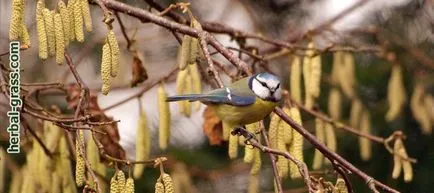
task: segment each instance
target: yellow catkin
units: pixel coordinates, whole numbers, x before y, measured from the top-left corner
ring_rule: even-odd
[[[58,7],[61,17],[63,29],[64,39],[64,43],[65,47],[69,44],[70,40],[70,32],[71,34],[70,27],[70,19],[69,15],[68,10],[65,3],[61,0],[62,1],[58,1]]]
[[[292,140],[292,131],[291,133],[292,128],[285,122],[283,121],[279,121],[276,139],[277,139],[277,149],[281,151],[287,152],[288,151],[287,146]],[[279,174],[279,177],[284,178],[288,177],[289,169],[288,160],[283,156],[278,156],[277,159],[277,166]],[[286,114],[290,114],[291,113],[288,107],[285,106],[283,109]]]
[[[238,154],[238,138],[240,138],[236,135],[230,135],[229,137],[228,152],[229,158],[233,159],[237,158]]]
[[[169,174],[165,173],[162,174],[162,178],[164,185],[165,193],[174,193],[174,190],[173,183],[172,179]]]
[[[165,192],[163,183],[159,182],[158,181],[155,185],[155,193],[164,193]]]
[[[33,175],[30,175],[26,174],[28,175],[24,175],[22,183],[21,193],[23,193],[36,192],[35,185],[36,187],[35,178],[34,179]],[[23,169],[22,173],[26,173],[29,172],[29,167],[27,166]]]
[[[261,153],[259,149],[255,148],[254,151],[254,156],[251,169],[250,172],[251,175],[257,175],[259,173],[262,163],[261,157]]]
[[[244,153],[244,157],[243,159],[245,163],[252,163],[254,156],[254,147],[250,145],[245,145],[244,149],[245,149]],[[255,123],[254,123],[246,125],[246,127],[247,131],[248,131],[255,134],[256,133],[258,132],[260,128],[259,127],[259,122]],[[239,141],[244,144],[244,142],[245,138],[240,136]]]
[[[359,137],[360,153],[362,160],[366,161],[370,159],[372,155],[371,141],[370,140],[363,137]],[[370,115],[368,111],[366,109],[362,114],[360,122],[360,130],[362,133],[369,134],[371,133],[371,126]]]
[[[29,48],[31,43],[30,41],[30,38],[29,33],[24,22],[24,20],[21,24],[21,29],[22,27],[21,31],[20,40],[22,45],[27,45]]]
[[[292,138],[292,142],[290,145],[289,149],[289,153],[294,156],[294,158],[302,162],[304,162],[303,149],[303,139],[302,135],[297,132],[292,132],[293,137]],[[290,116],[297,124],[302,125],[302,121],[300,113],[298,108],[294,107],[290,107]],[[289,162],[290,170],[290,176],[292,179],[301,177],[301,175],[296,164],[292,162]]]
[[[324,121],[319,118],[316,118],[315,121],[315,135],[318,141],[322,143],[326,142],[325,141],[325,134]],[[312,168],[315,170],[317,170],[321,168],[323,164],[324,160],[324,156],[323,155],[319,150],[315,149],[314,157],[313,162]]]
[[[226,123],[227,122],[222,122],[222,136],[223,140],[227,141],[228,139],[229,141],[229,137],[231,134],[231,132],[233,128],[230,127],[230,124]]]
[[[76,40],[79,42],[83,42],[84,41],[83,22],[83,17],[81,7],[81,1],[83,0],[74,0],[72,3],[72,7],[74,18],[74,27]]]
[[[21,170],[17,170],[19,171],[13,172],[12,177],[12,179],[10,185],[9,193],[20,193],[21,191],[23,180],[23,176],[21,172]],[[4,192],[4,189],[1,191]]]
[[[126,182],[126,178],[124,172],[122,170],[118,170],[116,174],[116,178],[119,190],[121,193],[124,190]]]
[[[360,119],[360,115],[363,109],[363,107],[361,101],[358,99],[354,99],[352,102],[350,113],[350,125],[355,128],[358,128],[359,126]]]
[[[63,189],[65,193],[76,193],[77,189],[75,184],[75,180],[73,174],[71,166],[70,154],[68,150],[68,144],[67,144],[65,136],[64,135],[60,137],[59,144],[59,159],[57,164],[56,165],[56,171],[60,171],[58,172],[62,174],[62,183]]]
[[[92,20],[89,8],[89,5],[88,0],[79,0],[80,2],[81,9],[83,17],[84,24],[86,31],[91,32],[92,30]]]
[[[407,182],[411,182],[413,178],[413,169],[411,163],[410,164],[409,160],[404,160],[408,158],[407,151],[406,153],[405,147],[401,139],[398,139],[395,141],[394,148],[395,153],[403,157],[399,157],[396,159],[400,159],[400,162],[401,162],[404,175],[404,181]],[[395,179],[398,177],[399,177],[400,170],[396,171],[397,175],[395,173],[395,167],[392,175]],[[398,164],[400,163],[397,164],[399,166]]]
[[[183,70],[187,67],[187,66],[191,51],[191,46],[190,46],[192,41],[192,37],[187,35],[184,35],[182,40],[182,44],[180,48],[178,59],[178,64],[180,69]]]
[[[55,42],[55,38],[54,19],[54,12],[44,7],[43,14],[45,25],[47,39],[48,53],[50,56],[54,56],[55,54],[55,46],[56,46]]]
[[[341,178],[338,178],[335,185],[336,193],[348,193],[348,189],[347,189],[345,181]]]
[[[260,189],[260,175],[249,175],[248,186],[248,188],[247,193],[259,193]]]
[[[111,60],[110,47],[108,43],[105,43],[103,46],[102,50],[101,69],[101,76],[103,81],[102,92],[105,95],[107,95],[110,89],[111,75],[110,77],[111,65]]]
[[[310,95],[314,97],[314,98],[318,98],[320,94],[321,73],[321,57],[319,54],[311,59],[310,66],[310,73],[309,78],[310,78],[309,82],[310,90],[309,88]]]
[[[82,143],[84,142],[84,135],[83,130],[79,130],[78,133],[78,135],[76,141],[76,183],[79,187],[84,185],[85,177],[85,163],[84,158],[82,153],[81,144]]]
[[[186,94],[191,94],[192,90],[192,77],[188,73],[187,76],[185,80],[185,85],[183,89],[183,93]],[[190,117],[191,115],[191,102],[187,101],[184,101],[183,106],[181,113],[187,117]]]
[[[302,102],[301,95],[301,60],[299,56],[294,55],[291,60],[292,60],[291,64],[290,79],[290,90],[291,98],[297,102],[301,103]]]
[[[353,55],[350,53],[342,53],[342,63],[340,67],[340,69],[338,69],[339,75],[339,80],[341,87],[343,91],[346,95],[347,97],[352,98],[354,97],[355,73],[355,64]]]
[[[339,120],[341,117],[341,107],[342,99],[340,91],[336,88],[332,88],[330,91],[329,95],[328,110],[330,117],[335,120]]]
[[[63,192],[61,190],[61,187],[62,185],[60,180],[62,179],[60,177],[56,171],[55,171],[51,173],[52,177],[52,181],[50,182],[51,186],[50,192],[55,193]]]
[[[192,82],[192,94],[200,94],[202,90],[201,80],[200,75],[198,68],[198,64],[196,63],[194,63],[189,65],[189,71],[191,76]],[[195,111],[199,110],[201,106],[201,103],[198,101],[195,102],[194,103],[193,102]]]
[[[151,148],[151,138],[150,131],[148,126],[146,114],[145,112],[141,112],[138,123],[136,137],[136,160],[144,161],[149,159],[150,152]],[[142,176],[145,165],[143,164],[136,164],[134,167],[134,171],[133,175],[135,179],[139,179]]]
[[[283,136],[285,145],[290,145],[292,141],[292,136],[293,136],[292,132],[295,132],[290,125],[283,121],[280,121],[279,124],[279,129],[278,133]],[[283,110],[285,114],[289,115],[291,113],[289,108],[286,106],[281,110]]]
[[[123,193],[134,193],[134,182],[133,178],[130,177],[126,180],[125,189]]]
[[[180,70],[177,75],[176,84],[176,93],[179,95],[185,94],[184,92],[186,85],[187,76],[189,73],[190,72],[186,69],[182,70]],[[179,108],[179,112],[183,113],[185,105],[184,104],[189,102],[185,101],[178,101],[177,103]]]
[[[410,106],[413,116],[418,123],[419,123],[422,128],[422,133],[427,135],[432,133],[432,124],[429,115],[426,111],[423,103],[424,93],[424,87],[422,83],[417,83],[415,86],[411,99]]]
[[[39,0],[37,3],[36,10],[36,28],[38,40],[39,57],[42,59],[46,59],[48,57],[47,36],[44,18],[43,13],[43,11],[45,7],[44,2],[43,0]]]
[[[273,113],[272,113],[270,117],[271,117],[268,134],[269,142],[271,148],[277,148],[277,139],[279,124],[281,120],[280,117]]]
[[[336,152],[337,148],[336,134],[335,133],[333,125],[329,123],[325,123],[325,138],[327,147],[331,150],[331,151]]]
[[[405,182],[411,182],[413,178],[413,169],[411,163],[407,160],[403,160],[402,167],[403,167],[404,179]]]
[[[9,29],[9,39],[12,40],[18,40],[21,34],[22,27],[21,25],[23,21],[23,14],[25,6],[24,0],[12,0],[10,24]]]
[[[393,151],[394,149],[393,164],[392,177],[393,179],[397,179],[400,175],[402,170],[402,159],[398,154],[402,148],[403,144],[401,139],[397,139],[394,144]]]
[[[389,78],[388,89],[387,98],[389,106],[389,109],[385,117],[387,121],[391,121],[397,118],[397,117],[402,110],[404,105],[405,105],[406,99],[405,89],[404,87],[402,73],[402,69],[400,65],[393,65],[392,67],[392,71],[390,79]]]
[[[111,30],[110,30],[107,37],[108,43],[110,45],[111,55],[111,69],[110,73],[112,77],[116,77],[118,73],[119,70],[120,54],[119,46],[115,35],[113,31]]]
[[[69,23],[70,21],[69,29],[70,31],[69,35],[70,41],[74,41],[76,39],[75,30],[75,24],[74,9],[74,5],[76,0],[68,0],[67,8],[67,12],[69,16]]]
[[[111,177],[110,184],[110,193],[121,193],[122,189],[120,189],[119,184],[117,179],[117,175],[116,172],[112,178]]]
[[[56,63],[58,64],[62,64],[64,61],[64,52],[65,48],[64,35],[62,21],[61,16],[59,13],[55,13],[54,18],[55,39],[56,47]]]
[[[167,148],[170,141],[170,134],[171,136],[170,127],[171,117],[169,103],[166,102],[167,96],[167,94],[163,83],[162,82],[159,86],[158,91],[158,101],[159,121],[159,145],[160,149],[164,149],[163,150]]]
[[[311,90],[311,82],[310,84],[311,79],[310,74],[311,76],[311,68],[312,58],[309,57],[313,55],[313,50],[312,50],[314,46],[313,42],[310,42],[308,45],[309,50],[306,51],[306,57],[303,58],[303,76],[304,80],[305,98],[305,106],[310,109],[311,108],[312,108],[314,102]]]
[[[332,69],[331,74],[331,78],[332,84],[337,85],[339,85],[340,81],[340,71],[342,66],[343,58],[343,53],[340,51],[336,51],[338,52],[334,52],[333,57]]]
[[[197,38],[191,37],[191,41],[189,45],[190,46],[190,50],[188,58],[187,63],[191,65],[196,63],[196,60],[199,55],[198,54],[200,53],[198,53],[200,49],[199,43]],[[202,30],[202,27],[200,23],[194,18],[192,18],[190,27],[200,30]]]

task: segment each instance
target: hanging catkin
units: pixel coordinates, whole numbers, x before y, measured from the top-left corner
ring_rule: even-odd
[[[187,94],[185,91],[189,85],[186,84],[188,83],[187,79],[190,79],[189,72],[188,68],[183,70],[180,70],[177,75],[176,84],[176,92],[178,95]],[[179,109],[179,110],[182,114],[187,115],[185,114],[186,109],[185,108],[188,102],[189,101],[179,101],[177,102]]]
[[[198,68],[198,64],[196,63],[194,63],[189,65],[189,71],[191,76],[192,82],[192,94],[200,94],[202,89],[200,75]],[[193,102],[195,111],[199,110],[201,105],[199,101]]]
[[[83,17],[84,24],[86,31],[91,32],[92,30],[92,22],[91,15],[90,13],[88,0],[79,0],[80,2],[81,9]]]
[[[182,44],[180,48],[178,59],[178,64],[180,69],[183,70],[187,67],[189,58],[191,53],[191,46],[190,46],[192,41],[192,37],[188,35],[184,35],[182,40]]]
[[[303,76],[304,80],[305,100],[305,104],[306,108],[312,108],[314,101],[311,90],[311,82],[310,84],[311,79],[310,74],[311,76],[311,67],[312,59],[309,57],[313,55],[313,50],[312,50],[314,46],[313,42],[310,42],[308,45],[308,50],[306,51],[306,55],[303,59]]]
[[[372,155],[371,141],[370,140],[363,137],[359,137],[360,153],[362,160],[366,161],[370,159]],[[362,114],[360,122],[360,131],[361,133],[370,134],[371,132],[371,126],[370,115],[368,111],[366,110],[362,112]]]
[[[192,78],[190,74],[188,73],[185,79],[185,85],[182,92],[184,93],[182,94],[191,94],[192,90]],[[181,113],[187,117],[190,117],[191,115],[191,102],[187,101],[184,101],[183,106]]]
[[[81,7],[81,2],[79,2],[83,0],[72,0],[72,2],[69,2],[72,4],[72,8],[74,17],[74,30],[76,39],[78,42],[82,42],[84,41],[83,22],[83,17]]]
[[[228,152],[229,158],[234,159],[238,156],[238,140],[239,136],[237,135],[232,135],[232,133],[229,137]]]
[[[24,176],[23,178],[22,172],[23,168],[20,169],[12,173],[12,179],[10,184],[9,193],[20,193],[21,191],[23,180]],[[2,192],[4,192],[4,189],[2,189]]]
[[[402,69],[400,65],[394,65],[392,66],[392,70],[388,85],[388,89],[387,98],[389,106],[389,110],[386,114],[386,119],[387,121],[391,121],[397,118],[397,117],[403,108],[404,104],[405,106],[406,98],[405,89],[403,84]]]
[[[361,101],[358,99],[354,99],[352,102],[350,113],[350,125],[355,128],[358,128],[359,126],[360,119],[360,115],[363,109],[363,107]]]
[[[81,186],[84,185],[85,177],[85,163],[84,158],[82,152],[81,143],[84,143],[84,135],[83,130],[79,130],[78,133],[78,135],[76,139],[76,181],[77,186]]]
[[[290,144],[292,139],[292,131],[291,133],[292,128],[285,122],[280,120],[278,126],[276,140],[277,138],[277,149],[281,151],[286,152],[288,151],[287,144]],[[288,159],[287,159],[283,156],[277,156],[277,162],[276,164],[278,169],[279,177],[284,178],[286,178],[289,172],[289,166]],[[291,113],[288,107],[286,105],[283,109],[286,115]]]
[[[254,152],[255,148],[251,145],[245,144],[244,151],[244,158],[243,158],[245,163],[252,163],[254,156]],[[248,125],[246,125],[247,132],[248,131],[252,133],[256,133],[258,132],[260,128],[259,127],[259,122],[255,122],[257,123],[253,123]],[[245,138],[240,136],[239,141],[241,142],[239,143],[244,143]]]
[[[48,53],[50,56],[54,56],[55,54],[55,38],[54,19],[54,12],[53,12],[46,8],[44,8],[43,11],[43,15],[45,26],[46,35],[47,39]]]
[[[316,118],[315,121],[315,135],[318,141],[322,143],[326,142],[325,141],[325,133],[324,122],[322,119],[318,118]],[[312,168],[315,170],[317,170],[321,168],[323,164],[324,160],[324,156],[323,155],[319,150],[315,149],[314,157],[313,162]]]
[[[165,192],[163,183],[159,181],[157,181],[155,185],[155,193],[164,193]]]
[[[342,66],[343,60],[343,53],[340,51],[336,51],[338,52],[334,52],[333,56],[333,60],[331,74],[331,78],[332,84],[336,86],[340,84],[340,71],[343,65]]]
[[[69,14],[69,18],[70,26],[69,24],[70,30],[70,35],[69,33],[70,41],[74,41],[76,39],[75,32],[75,24],[74,9],[74,5],[76,0],[68,0],[67,9],[67,13]]]
[[[198,56],[199,48],[200,50],[198,39],[194,37],[191,37],[190,44],[189,43],[190,49],[190,50],[188,58],[187,63],[191,65],[196,63],[196,60]],[[200,23],[193,17],[191,21],[190,27],[200,30],[202,30],[202,27]]]
[[[329,149],[334,152],[336,152],[337,148],[337,144],[336,137],[333,125],[329,123],[325,123],[325,136],[326,144]]]
[[[163,150],[167,148],[170,140],[170,121],[171,116],[170,114],[169,103],[166,102],[167,96],[167,95],[166,91],[164,87],[164,83],[160,83],[158,90],[158,101],[159,121],[159,145],[160,149],[164,149]]]
[[[403,145],[401,139],[396,139],[394,143],[393,152],[394,150],[393,161],[394,161],[393,164],[392,178],[395,179],[396,179],[400,176],[402,169],[402,160],[401,158],[398,154]]]
[[[341,86],[343,93],[349,98],[353,98],[354,96],[355,74],[355,67],[354,58],[352,54],[350,53],[342,53],[342,63],[340,67],[340,69],[338,69],[339,75],[339,82]]]
[[[278,116],[274,113],[273,112],[270,116],[271,118],[269,126],[268,136],[269,140],[269,143],[271,148],[277,148],[277,140],[278,130],[279,124],[281,120],[279,116]],[[289,113],[288,116],[290,116]]]
[[[22,24],[24,19],[23,17],[25,8],[25,4],[24,0],[12,0],[11,10],[11,14],[9,30],[9,40],[18,40],[21,35],[22,29]]]
[[[123,193],[134,193],[134,182],[133,178],[130,177],[126,180],[125,189]]]
[[[111,61],[110,75],[113,77],[116,77],[118,73],[120,58],[120,52],[118,43],[115,35],[113,31],[114,30],[109,30],[107,37],[107,43],[108,43],[110,47]]]
[[[110,89],[110,82],[111,78],[110,74],[111,70],[111,54],[110,47],[106,39],[106,43],[103,46],[102,50],[101,69],[101,75],[103,82],[102,89],[102,93],[105,95],[107,95]]]
[[[254,151],[254,156],[251,169],[250,172],[251,175],[257,175],[259,172],[262,164],[261,157],[261,153],[259,149],[257,148],[255,148]]]
[[[309,79],[310,77],[309,84],[310,88],[309,91],[311,96],[316,99],[317,98],[319,97],[320,93],[321,74],[321,56],[319,55],[314,56],[316,57],[311,58],[310,65],[310,72]]]
[[[37,3],[36,10],[36,30],[37,32],[38,42],[39,58],[44,59],[45,59],[48,57],[47,38],[45,27],[45,24],[43,14],[44,6],[45,8],[44,2],[43,0],[39,0]]]
[[[301,97],[301,60],[299,56],[293,55],[290,61],[292,60],[291,64],[290,79],[290,90],[291,98],[297,102],[300,103],[302,102]]]
[[[61,189],[62,185],[60,179],[61,179],[57,172],[55,171],[51,173],[52,177],[52,181],[50,182],[51,186],[51,188],[49,192],[55,193],[58,192],[62,192]]]
[[[56,63],[58,64],[62,64],[64,60],[64,56],[65,44],[63,28],[61,16],[59,13],[55,13],[54,18],[55,39],[56,49]]]
[[[22,30],[21,28],[20,40],[22,45],[27,45],[29,48],[31,43],[30,40],[30,38],[29,33],[24,22],[24,19],[22,23],[21,22],[21,26]]]
[[[279,118],[280,120],[279,125],[279,129],[278,133],[283,136],[283,141],[285,145],[290,145],[292,141],[293,133],[297,131],[293,131],[292,127],[290,125],[283,121]],[[285,114],[289,115],[291,112],[290,113],[290,108],[287,106],[286,106],[282,109]]]
[[[260,189],[260,175],[249,175],[248,184],[248,188],[247,193],[259,193]]]
[[[117,173],[115,173],[111,179],[110,182],[110,193],[121,193],[122,189],[120,189],[119,184],[117,178]]]
[[[140,116],[138,122],[136,138],[136,160],[143,161],[148,160],[149,158],[151,147],[151,137],[147,121],[146,113],[141,111]],[[135,179],[139,179],[142,176],[145,165],[143,164],[136,164],[134,167],[134,171],[133,175]]]
[[[165,173],[163,173],[162,176],[163,183],[164,185],[165,193],[174,193],[174,190],[173,183],[172,179],[169,174]]]
[[[423,103],[424,93],[424,87],[422,83],[417,83],[414,88],[413,94],[412,94],[410,107],[412,111],[412,113],[415,119],[420,125],[422,128],[422,133],[427,134],[425,135],[431,134],[432,130],[432,126],[431,121],[429,115],[426,111]]]
[[[118,186],[118,187],[121,193],[124,190],[126,182],[126,178],[124,172],[122,170],[118,170],[116,174],[116,178]]]
[[[303,136],[297,132],[292,132],[292,142],[290,145],[289,149],[289,153],[294,156],[294,158],[298,160],[299,161],[304,162],[303,149]],[[302,125],[302,121],[300,113],[298,108],[294,107],[290,107],[290,116],[297,124]],[[290,176],[292,179],[301,177],[301,175],[299,172],[297,165],[293,162],[289,162],[290,170]]]
[[[70,32],[71,34],[70,27],[70,19],[69,15],[68,10],[65,3],[64,4],[63,0],[59,0],[61,1],[58,1],[58,7],[61,17],[62,22],[64,39],[64,43],[65,47],[69,45],[70,39]]]
[[[341,103],[342,101],[341,94],[337,88],[333,87],[330,91],[329,95],[328,110],[330,117],[335,120],[339,120],[341,117]]]

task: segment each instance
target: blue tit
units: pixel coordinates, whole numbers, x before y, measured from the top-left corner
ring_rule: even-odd
[[[248,77],[239,80],[226,87],[209,91],[205,93],[201,94],[181,95],[168,97],[167,102],[186,100],[193,101],[199,101],[212,108],[217,116],[226,124],[232,128],[239,128],[245,125],[260,121],[270,114],[277,105],[281,98],[281,94],[280,81],[278,77],[269,73],[263,72],[265,73],[258,73]]]

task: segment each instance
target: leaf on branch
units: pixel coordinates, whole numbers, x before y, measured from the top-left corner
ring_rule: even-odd
[[[206,108],[203,114],[204,120],[203,129],[209,140],[210,145],[220,145],[223,140],[222,135],[222,123],[220,119],[215,115],[211,108],[207,107]]]

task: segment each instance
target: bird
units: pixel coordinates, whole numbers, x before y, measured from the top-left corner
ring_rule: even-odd
[[[226,87],[213,90],[200,94],[177,95],[168,97],[166,101],[169,102],[187,100],[191,102],[195,101],[199,101],[211,108],[215,113],[228,127],[233,129],[238,128],[242,128],[249,124],[262,120],[273,111],[280,101],[282,97],[281,90],[281,83],[279,77],[267,72],[261,72],[241,79]]]

